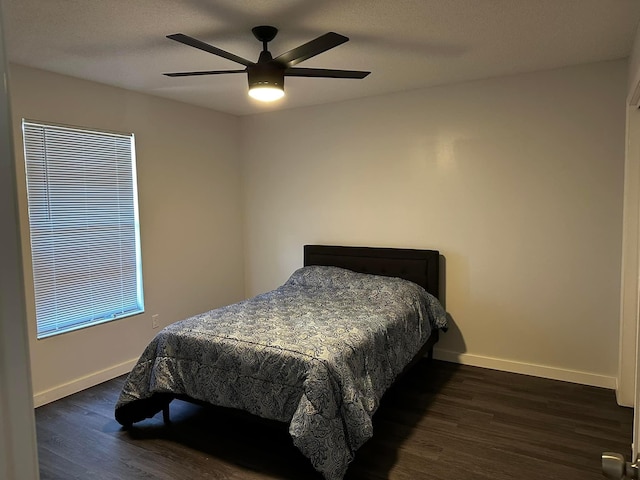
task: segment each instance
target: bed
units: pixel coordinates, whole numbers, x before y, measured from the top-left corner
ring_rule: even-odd
[[[440,292],[439,252],[432,250],[306,245],[304,249],[304,265],[277,289],[238,303],[210,311],[170,325],[161,331],[147,347],[126,380],[115,408],[115,419],[126,428],[161,411],[168,422],[168,405],[174,398],[237,409],[268,419],[286,423],[294,444],[328,480],[341,480],[357,449],[373,435],[372,418],[384,393],[401,374],[424,355],[430,356],[440,330],[446,328],[446,314],[437,299]]]

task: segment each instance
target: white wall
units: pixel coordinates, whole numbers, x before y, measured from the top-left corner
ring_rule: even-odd
[[[128,371],[157,330],[151,329],[151,314],[158,314],[162,326],[200,312],[236,301],[244,297],[239,148],[239,126],[237,117],[77,79],[11,64],[13,122],[19,183],[18,192],[23,240],[25,281],[35,404],[41,404]],[[138,183],[145,303],[144,314],[37,341],[28,233],[28,220],[20,123],[23,118],[125,132],[133,132],[136,136]]]
[[[446,305],[455,322],[435,353],[442,358],[613,388],[617,371],[626,77],[626,61],[617,61],[447,86],[335,104],[238,118],[182,104],[20,66],[12,66],[11,73],[17,167],[24,175],[19,120],[25,118],[136,133],[146,313],[142,315],[43,340],[35,340],[34,315],[25,186],[18,184],[34,388],[38,405],[128,370],[155,331],[151,329],[151,314],[159,313],[163,324],[278,286],[301,262],[303,243],[319,243],[436,248],[446,257],[447,287]]]
[[[256,115],[242,118],[246,286],[248,295],[274,288],[301,264],[303,243],[438,248],[446,258],[446,305],[455,322],[435,353],[441,358],[614,388],[617,370],[626,82],[626,61],[615,61],[407,92],[330,105]]]

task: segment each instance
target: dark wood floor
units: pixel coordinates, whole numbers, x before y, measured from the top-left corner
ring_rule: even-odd
[[[629,454],[632,432],[632,410],[616,406],[614,391],[436,361],[423,360],[386,395],[374,419],[374,437],[360,449],[349,469],[346,480],[406,480],[467,478],[471,480],[542,479],[577,480],[600,479],[600,453],[607,450]],[[225,410],[203,408],[177,401],[172,404],[172,424],[165,428],[160,416],[137,424],[131,431],[123,431],[113,418],[113,407],[125,378],[121,377],[37,409],[36,416],[41,475],[41,479],[141,479],[194,480],[198,479],[253,480],[278,479],[322,479],[293,445],[285,429],[254,421]]]

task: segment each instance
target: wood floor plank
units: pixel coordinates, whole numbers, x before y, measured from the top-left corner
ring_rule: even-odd
[[[616,406],[614,391],[443,362],[420,362],[386,394],[374,419],[374,437],[359,450],[344,480],[446,480],[460,478],[479,480],[527,479],[600,480],[600,453],[609,450],[627,454],[630,450],[633,410]],[[223,409],[209,409],[177,401],[172,402],[172,425],[165,426],[160,415],[139,423],[125,432],[113,418],[114,407],[125,377],[118,378],[36,409],[41,478],[45,480],[91,479],[104,480],[191,480],[198,479],[227,480],[321,480],[308,461],[294,446],[285,428],[278,428]]]

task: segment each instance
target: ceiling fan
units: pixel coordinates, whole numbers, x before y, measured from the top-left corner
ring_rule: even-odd
[[[348,37],[332,32],[327,33],[274,58],[268,50],[268,43],[274,39],[279,29],[272,26],[256,26],[251,30],[257,40],[263,43],[263,49],[260,54],[257,62],[253,62],[181,33],[168,35],[167,38],[227,59],[245,66],[245,69],[164,73],[165,76],[174,77],[225,74],[246,72],[248,77],[249,95],[259,100],[266,101],[276,100],[284,96],[284,76],[304,77],[363,79],[371,72],[348,70],[342,70],[311,68],[294,68],[294,66],[310,58],[349,41]]]

